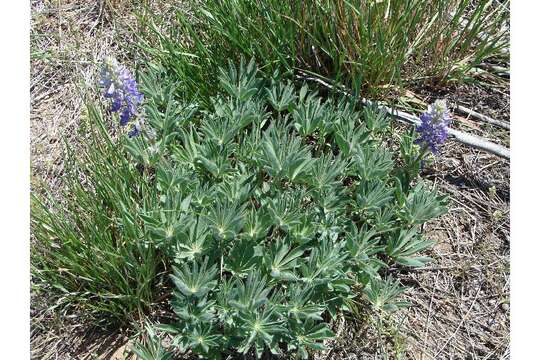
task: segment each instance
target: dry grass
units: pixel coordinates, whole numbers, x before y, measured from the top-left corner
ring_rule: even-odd
[[[429,225],[425,230],[427,234],[438,241],[431,255],[436,261],[426,269],[400,274],[402,282],[415,285],[407,297],[413,306],[408,311],[405,328],[411,333],[411,358],[418,359],[500,359],[509,357],[509,207],[509,163],[496,158],[455,146],[448,155],[438,161],[431,174],[425,175],[436,183],[449,195],[451,200],[449,213]]]
[[[59,186],[63,169],[62,162],[62,138],[66,138],[69,144],[75,144],[71,139],[82,111],[84,95],[87,89],[94,86],[96,79],[96,64],[99,58],[109,53],[118,53],[118,41],[122,36],[109,23],[105,14],[105,6],[103,2],[52,1],[32,1],[31,35],[31,149],[32,183],[46,181],[54,188]]]
[[[392,270],[405,283],[413,288],[405,295],[413,306],[391,317],[373,321],[373,317],[342,319],[334,325],[339,338],[329,344],[331,349],[318,355],[322,359],[378,359],[382,358],[437,359],[496,359],[509,357],[509,162],[450,142],[439,159],[424,171],[424,177],[437,184],[450,198],[450,212],[425,227],[425,234],[439,242],[430,254],[435,260],[428,268],[411,271]],[[127,0],[86,2],[64,0],[60,1],[32,1],[31,54],[31,123],[32,187],[37,190],[40,182],[47,182],[53,189],[61,186],[62,172],[62,138],[71,146],[77,146],[76,131],[78,122],[83,111],[83,99],[94,94],[97,61],[106,54],[112,54],[128,62],[133,61],[133,54],[124,52],[133,36],[121,23],[136,24],[132,12],[134,1]],[[55,313],[45,299],[32,298],[32,357],[43,359],[90,359],[99,354],[103,358],[115,358],[113,354],[126,343],[127,337],[121,333],[105,333],[90,329],[87,324],[80,324],[75,316]],[[461,86],[449,92],[434,93],[428,89],[416,92],[427,103],[433,96],[443,96],[498,119],[508,120],[509,90],[477,86]],[[468,119],[456,123],[462,130],[474,132],[507,145],[508,134],[490,126],[480,125]],[[156,10],[167,14],[173,4],[152,3]]]

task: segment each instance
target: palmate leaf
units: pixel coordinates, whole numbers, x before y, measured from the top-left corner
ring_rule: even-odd
[[[421,164],[423,160],[421,156],[419,156],[419,146],[415,142],[418,136],[416,131],[414,129],[410,129],[410,131],[402,136],[400,143],[400,154],[404,164],[397,169],[397,176],[404,191],[408,193],[411,181],[417,177],[421,168]]]
[[[242,127],[237,123],[231,114],[228,116],[207,116],[201,127],[201,130],[205,137],[205,140],[214,143],[220,147],[230,145]]]
[[[145,343],[139,342],[139,341],[135,343],[131,350],[135,353],[140,360],[173,360],[173,356],[172,352],[167,351],[163,345],[162,346],[161,340],[153,328],[150,324],[145,324],[147,336]]]
[[[340,249],[345,245],[341,243],[334,243],[326,237],[319,241],[318,246],[313,248],[307,260],[300,265],[299,269],[301,281],[308,286],[314,286],[323,285],[328,289],[333,289],[333,281],[346,277],[342,270],[346,256]]]
[[[235,148],[234,153],[235,157],[242,163],[248,166],[254,167],[258,166],[259,162],[259,154],[262,148],[261,141],[263,135],[261,133],[258,129],[251,129],[251,131],[243,131],[239,137],[238,142],[243,145]]]
[[[187,130],[181,129],[179,137],[180,137],[179,146],[175,145],[172,146],[172,158],[180,164],[184,164],[194,169],[196,165],[196,160],[200,153],[201,155],[201,146],[199,136],[195,130],[192,127]]]
[[[212,208],[209,211],[205,218],[213,230],[216,238],[220,240],[227,239],[231,239],[238,234],[242,227],[243,223],[243,217],[244,205],[241,206],[236,203],[232,203],[226,200],[222,200],[216,202]]]
[[[199,262],[194,261],[191,269],[185,262],[181,268],[177,267],[173,267],[174,274],[171,277],[178,291],[185,296],[192,297],[201,298],[213,289],[217,284],[216,276],[217,274],[217,268],[216,263],[208,269],[208,263],[209,259],[207,256],[199,267]]]
[[[188,260],[192,261],[199,258],[208,253],[213,242],[211,238],[211,233],[206,223],[199,219],[191,219],[185,223],[185,227],[181,233],[177,236],[176,251],[177,262]]]
[[[362,123],[363,121],[361,113],[357,111],[359,104],[355,99],[349,96],[343,95],[338,98],[337,101],[333,102],[332,111],[334,118],[336,119],[335,124],[342,123],[348,123],[352,125],[352,128],[357,127],[359,123]],[[333,100],[331,98],[327,100],[329,103]]]
[[[341,216],[346,212],[348,205],[352,202],[350,198],[347,193],[346,189],[342,185],[337,185],[331,188],[325,188],[322,190],[313,193],[314,200],[315,200],[323,216],[327,217],[330,213],[334,216]]]
[[[349,157],[349,155],[353,153],[356,148],[366,146],[370,140],[370,133],[366,127],[357,125],[357,120],[353,117],[341,116],[337,116],[337,121],[334,125],[333,137],[341,153],[345,157]]]
[[[216,292],[216,305],[217,317],[221,324],[225,327],[229,328],[234,327],[235,323],[234,317],[237,313],[238,309],[233,306],[230,302],[234,297],[233,296],[235,289],[236,283],[239,279],[236,277],[230,277],[229,279],[225,279],[220,283],[218,288]]]
[[[230,95],[242,101],[246,101],[255,95],[259,91],[261,84],[261,80],[257,76],[258,71],[255,65],[253,57],[246,66],[244,58],[242,58],[238,69],[234,66],[232,62],[229,62],[229,66],[228,71],[223,69],[219,69],[219,81],[222,88]]]
[[[174,312],[181,321],[177,324],[173,326],[177,333],[181,333],[185,331],[187,327],[212,323],[215,319],[216,315],[215,302],[206,300],[206,297],[195,301],[191,298],[187,298],[177,292],[172,301],[172,307]],[[172,329],[162,328],[164,330],[170,330]]]
[[[376,180],[365,180],[359,182],[356,194],[356,204],[359,211],[373,212],[379,210],[393,199],[393,189],[387,186],[384,181]]]
[[[256,209],[252,207],[250,210],[246,211],[246,214],[244,218],[244,223],[243,230],[240,236],[248,239],[252,241],[256,241],[264,237],[268,234],[271,221],[270,217],[267,213],[264,208]]]
[[[234,129],[236,134],[238,134],[252,123],[259,126],[262,119],[268,116],[265,111],[264,104],[260,99],[250,99],[246,101],[242,101],[238,99],[232,98],[224,99],[220,97],[213,100],[214,110],[215,114],[209,111],[208,117],[212,119],[218,119],[227,123],[228,127]]]
[[[284,192],[274,198],[267,199],[263,204],[268,213],[273,224],[282,230],[287,231],[300,223],[301,204],[303,200],[307,195],[307,193],[300,191],[295,191],[293,192]]]
[[[243,129],[247,127],[253,123],[258,128],[263,124],[268,114],[265,113],[263,104],[259,101],[250,100],[246,102],[240,102],[234,99],[224,100],[220,99],[215,101],[214,106],[215,110],[215,114],[210,114],[206,117],[204,122],[201,127],[202,132],[206,135],[206,139],[215,142],[218,146],[228,145],[241,133]]]
[[[326,340],[334,337],[334,333],[323,323],[315,323],[312,319],[308,319],[303,324],[293,323],[291,327],[291,340],[288,345],[288,350],[296,350],[300,358],[304,359],[308,359],[309,357],[308,349],[317,350],[322,350],[326,349],[323,343]]]
[[[288,236],[292,243],[300,246],[304,245],[309,242],[313,239],[317,231],[317,224],[313,222],[316,218],[315,214],[309,212],[300,217],[298,222],[289,228]]]
[[[244,338],[238,348],[238,352],[245,354],[251,349],[255,348],[256,357],[260,358],[266,348],[268,348],[272,354],[278,354],[279,349],[278,344],[280,335],[286,332],[283,321],[279,320],[273,306],[269,305],[255,311],[243,311],[239,313],[240,330]]]
[[[367,106],[363,108],[363,117],[366,125],[369,130],[375,133],[382,132],[387,127],[390,122],[390,120],[386,113],[387,111],[379,109],[375,106]]]
[[[425,182],[419,182],[411,191],[407,196],[399,216],[406,222],[411,225],[421,224],[431,219],[446,213],[447,210],[445,206],[446,201],[446,197],[438,195],[437,190],[430,191],[424,183]]]
[[[231,305],[241,311],[252,311],[268,301],[268,295],[273,288],[269,287],[265,278],[261,276],[259,272],[255,271],[249,273],[248,278],[243,280],[235,279],[233,288],[230,293],[231,295],[229,302]]]
[[[190,193],[192,189],[198,185],[196,176],[194,176],[193,172],[183,166],[175,166],[170,161],[162,160],[156,167],[156,182],[157,180],[156,189],[162,194],[167,194],[171,192],[175,194],[179,193],[187,197]]]
[[[384,250],[384,246],[380,245],[379,237],[376,229],[372,228],[370,229],[364,224],[359,230],[355,224],[350,224],[346,236],[346,247],[349,252],[354,271],[355,271],[360,282],[365,283],[372,277],[376,277],[380,268],[385,266],[384,262],[378,259],[376,255]]]
[[[251,272],[261,263],[259,254],[256,253],[255,248],[255,243],[250,241],[251,240],[245,238],[240,241],[235,242],[229,253],[224,260],[224,269],[233,275],[241,278],[246,277]]]
[[[198,213],[202,213],[204,214],[215,205],[215,202],[217,191],[216,185],[209,182],[199,180],[197,186],[193,188],[190,194],[191,196],[191,202],[190,204],[194,210]]]
[[[208,322],[194,322],[190,323],[161,324],[156,327],[172,335],[172,345],[178,348],[182,353],[190,350],[201,357],[203,354],[205,358],[216,359],[220,359],[220,350],[224,344],[224,337],[216,330],[214,325]],[[188,307],[193,306],[190,303]]]
[[[137,163],[143,164],[146,166],[152,167],[156,165],[159,161],[162,158],[165,146],[163,141],[159,140],[156,141],[141,137],[138,137],[131,140],[124,145],[125,149],[132,159]]]
[[[392,277],[383,280],[376,277],[371,279],[369,284],[365,289],[366,296],[373,305],[375,309],[390,312],[395,311],[402,307],[405,307],[409,305],[407,302],[398,300],[398,298],[406,289],[400,285],[398,280],[394,281]]]
[[[386,250],[386,254],[400,264],[413,267],[420,267],[431,261],[431,258],[424,256],[414,256],[418,253],[432,246],[434,242],[427,240],[423,240],[418,233],[418,227],[414,227],[407,230],[406,229],[402,229],[390,235],[387,240]]]
[[[367,221],[376,231],[380,234],[394,230],[397,228],[396,206],[394,204],[390,204],[381,209],[378,210],[371,214],[372,218]]]
[[[142,89],[147,99],[145,109],[145,121],[165,143],[169,143],[173,139],[170,135],[174,134],[183,126],[191,121],[198,109],[196,105],[179,102],[175,95],[180,83],[163,77],[163,73],[157,74],[148,73],[150,74],[141,74],[141,81],[144,85]]]
[[[322,103],[322,99],[310,96],[304,101],[299,101],[297,105],[292,112],[294,128],[299,132],[299,134],[305,137],[310,135],[319,130],[324,129],[324,121],[326,117],[326,109],[325,104]]]
[[[279,179],[284,178],[294,182],[303,178],[309,173],[310,167],[313,161],[310,154],[310,147],[302,144],[300,139],[292,134],[288,133],[289,129],[286,126],[272,125],[270,129],[266,131],[262,141],[261,151],[259,155],[259,163],[268,174]]]
[[[318,190],[328,189],[336,187],[340,185],[342,180],[345,175],[347,166],[349,165],[347,161],[343,160],[340,155],[336,156],[329,154],[324,154],[314,161],[307,181],[313,187]]]
[[[219,353],[217,352],[220,348],[223,342],[223,337],[212,325],[206,325],[198,326],[200,325],[192,327],[187,333],[186,340],[186,348],[192,349],[196,354],[209,356],[212,358],[219,358]]]
[[[222,179],[228,175],[232,174],[234,170],[229,159],[229,155],[233,151],[229,148],[219,146],[212,142],[206,141],[198,154],[194,159],[195,168],[203,173],[208,174],[217,179]]]
[[[155,71],[139,74],[140,77],[141,89],[148,103],[153,104],[161,108],[166,108],[168,95],[172,93],[177,86],[177,83],[166,76],[166,70],[162,67],[161,67]]]
[[[287,292],[288,300],[282,304],[277,306],[280,312],[289,319],[289,321],[301,323],[306,320],[311,320],[318,321],[322,320],[321,314],[325,311],[325,307],[319,303],[312,301],[314,291],[313,287],[297,284],[293,284]]]
[[[343,214],[330,212],[325,214],[321,215],[317,218],[318,232],[320,235],[320,239],[324,239],[341,246],[343,242],[341,242],[343,233],[345,226],[348,222],[347,216],[344,212]]]
[[[191,200],[191,196],[187,196],[186,198],[182,198],[182,194],[178,192],[174,195],[161,195],[161,210],[159,211],[140,213],[139,215],[144,224],[144,228],[147,234],[148,238],[152,240],[156,246],[163,249],[168,252],[170,248],[174,248],[178,240],[185,228],[189,224],[192,219],[191,215],[187,215]]]
[[[294,93],[294,86],[289,82],[285,84],[281,82],[273,82],[271,86],[265,89],[266,93],[266,97],[268,101],[276,111],[280,112],[288,109],[291,110],[294,105],[296,99],[296,95]]]
[[[254,175],[249,176],[245,173],[236,176],[235,178],[221,183],[217,186],[217,194],[220,198],[224,198],[236,203],[245,203],[252,194],[253,190],[253,186],[252,182],[254,178]]]
[[[345,272],[346,268],[346,257],[343,253],[343,243],[332,244],[330,241],[322,241],[322,244],[317,247],[315,252],[315,256],[308,259],[309,265],[305,268],[300,268],[303,276],[302,280],[306,281],[307,285],[315,286],[314,295],[314,300],[325,304],[327,313],[334,319],[336,318],[338,311],[343,310],[345,305],[344,300],[351,296],[351,288],[356,282]],[[310,273],[311,277],[306,279],[306,269]]]
[[[376,148],[364,147],[355,147],[355,152],[353,157],[354,161],[356,174],[363,180],[382,179],[388,176],[393,168],[394,164],[391,155],[388,150],[381,147]]]
[[[264,258],[264,263],[270,273],[270,276],[276,279],[289,281],[296,280],[297,277],[294,271],[297,266],[297,259],[304,254],[304,249],[300,247],[293,248],[285,241],[282,239],[274,243],[270,249],[270,253]]]

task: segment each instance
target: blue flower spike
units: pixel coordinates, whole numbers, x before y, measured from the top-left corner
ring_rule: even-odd
[[[101,71],[101,76],[99,84],[104,90],[104,97],[113,100],[109,111],[114,112],[120,111],[120,125],[125,126],[134,118],[138,116],[137,107],[143,100],[143,94],[139,92],[137,82],[130,72],[125,66],[120,64],[113,57],[107,57],[104,61]],[[141,130],[142,120],[138,119],[133,125],[131,130],[128,135],[131,137],[138,135]]]
[[[440,146],[444,143],[448,136],[448,127],[451,121],[451,117],[444,100],[436,100],[433,104],[429,105],[427,111],[420,116],[421,124],[417,126],[416,130],[420,135],[416,142],[423,145],[431,150],[434,154],[438,154]]]

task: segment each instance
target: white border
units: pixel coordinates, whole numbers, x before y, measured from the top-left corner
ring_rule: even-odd
[[[511,359],[529,359],[538,358],[539,328],[540,323],[538,308],[540,302],[538,270],[540,263],[540,236],[538,226],[540,222],[539,169],[540,117],[538,109],[540,102],[539,51],[538,47],[540,32],[538,28],[540,4],[536,1],[514,0],[511,5],[511,219]]]
[[[511,21],[511,65],[512,83],[511,120],[512,124],[511,137],[511,320],[512,332],[511,349],[512,359],[531,359],[536,355],[540,322],[538,308],[540,299],[538,272],[540,261],[540,238],[537,226],[540,222],[539,171],[540,114],[537,107],[540,102],[539,51],[538,47],[540,3],[533,1],[516,1],[512,2]],[[0,339],[2,358],[11,359],[29,359],[29,167],[29,46],[30,2],[17,0],[4,3],[1,13],[2,59],[1,109],[3,138],[0,142],[2,158],[2,208],[0,215],[2,230],[0,257],[2,282]]]
[[[29,55],[30,1],[16,1],[5,2],[0,13],[0,28],[2,52],[2,72],[0,90],[1,138],[1,196],[2,204],[0,212],[1,225],[0,250],[1,277],[0,306],[1,311],[0,350],[2,359],[30,359],[30,331],[29,314],[30,292],[29,251],[29,186],[30,180],[29,131],[30,98],[29,93]]]

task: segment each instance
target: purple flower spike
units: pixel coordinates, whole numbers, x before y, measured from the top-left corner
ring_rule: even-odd
[[[109,111],[116,112],[120,111],[120,126],[126,126],[132,118],[137,116],[137,107],[143,100],[143,95],[138,90],[137,82],[128,69],[124,66],[120,64],[114,59],[109,57],[105,59],[101,72],[101,77],[99,83],[100,86],[105,89],[104,94],[104,98],[110,98],[113,100]],[[137,129],[136,134],[140,133]]]
[[[420,138],[416,140],[417,143],[421,143],[428,147],[435,154],[437,154],[440,147],[448,137],[448,125],[450,124],[451,118],[445,102],[444,100],[438,100],[428,106],[428,110],[420,116],[421,124],[415,130],[420,134]]]

